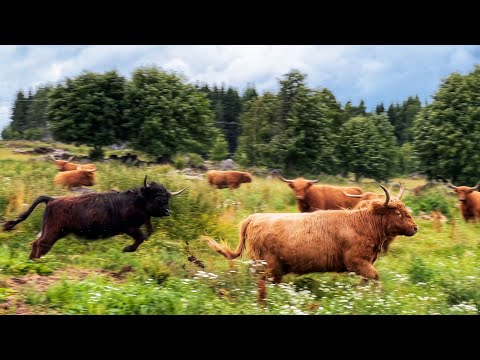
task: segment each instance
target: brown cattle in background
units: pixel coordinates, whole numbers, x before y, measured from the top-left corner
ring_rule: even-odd
[[[450,180],[445,180],[448,186],[454,190],[457,194],[460,202],[460,208],[465,221],[470,223],[470,221],[475,222],[480,219],[480,192],[476,191],[480,186],[480,181],[474,187],[462,186],[456,186],[452,184]]]
[[[242,183],[248,183],[252,182],[252,176],[249,172],[233,171],[223,171],[211,170],[206,173],[209,184],[215,186],[219,189],[227,188],[231,189],[235,189],[239,188]]]
[[[417,231],[417,226],[404,204],[399,200],[391,197],[387,189],[380,185],[386,193],[385,201],[374,200],[365,208],[353,210],[340,210],[318,211],[310,213],[256,213],[245,218],[240,225],[240,241],[235,251],[230,249],[228,245],[219,243],[208,237],[208,246],[228,259],[234,259],[242,255],[245,249],[252,260],[263,260],[267,262],[267,274],[271,275],[276,283],[280,282],[283,275],[290,273],[304,274],[314,272],[353,272],[367,279],[379,280],[379,274],[373,266],[384,241],[389,237],[398,235],[413,236]]]
[[[96,182],[96,178],[95,173],[96,169],[84,169],[80,170],[75,170],[59,172],[54,178],[54,184],[62,185],[70,189],[74,187],[85,186],[93,186]]]
[[[289,180],[279,176],[281,180],[287,183],[289,187],[293,189],[296,199],[298,208],[300,212],[310,212],[318,210],[333,210],[353,208],[361,199],[353,198],[344,195],[343,191],[353,194],[362,194],[362,190],[357,187],[345,187],[325,185],[313,185],[320,180],[309,180],[302,178],[298,178],[294,180]]]
[[[87,164],[78,164],[70,162],[73,158],[73,156],[72,156],[66,160],[58,160],[54,158],[51,154],[51,159],[55,162],[59,171],[64,171],[79,170],[84,169],[91,170],[96,169],[95,165],[91,163]]]

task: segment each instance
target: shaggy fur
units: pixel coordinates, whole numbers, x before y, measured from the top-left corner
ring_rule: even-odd
[[[227,188],[231,189],[235,189],[239,188],[242,183],[248,183],[252,182],[252,176],[249,172],[233,171],[223,171],[211,170],[207,172],[207,179],[210,185],[214,185],[219,189]]]
[[[4,229],[8,231],[13,229],[15,225],[27,219],[36,206],[43,202],[47,204],[44,214],[41,236],[32,244],[31,259],[38,258],[48,253],[57,240],[69,234],[74,234],[80,237],[91,239],[105,238],[124,233],[134,238],[135,242],[122,250],[130,253],[136,250],[140,244],[150,236],[153,231],[149,217],[162,217],[170,215],[169,206],[169,198],[179,194],[186,189],[173,193],[169,192],[163,185],[152,182],[148,186],[145,179],[145,185],[138,189],[133,189],[122,192],[108,192],[68,196],[57,198],[46,196],[41,196],[36,199],[27,211],[23,213],[15,220],[9,221],[4,224]],[[139,228],[146,224],[146,236]]]
[[[93,186],[96,182],[95,169],[87,169],[83,170],[75,170],[65,171],[57,173],[54,179],[54,183],[58,185],[62,185],[70,189],[74,187],[83,186]]]
[[[240,242],[234,252],[225,244],[221,245],[211,238],[208,242],[210,247],[228,259],[234,259],[240,256],[245,249],[250,257],[255,260],[265,260],[267,264],[267,273],[273,276],[275,282],[280,282],[283,275],[290,273],[303,274],[313,272],[338,272],[351,271],[365,278],[379,280],[379,275],[373,265],[384,241],[389,237],[400,235],[413,236],[417,231],[417,226],[405,206],[400,200],[393,198],[386,207],[383,201],[374,200],[365,208],[354,210],[340,210],[318,211],[310,213],[259,213],[248,216],[240,225]]]
[[[56,164],[59,171],[64,171],[79,170],[83,169],[88,170],[92,170],[97,169],[95,165],[91,163],[87,164],[77,164],[64,160],[54,160]]]
[[[344,192],[352,194],[362,194],[362,190],[357,187],[344,187],[324,185],[314,185],[314,181],[302,178],[298,178],[288,183],[288,186],[294,190],[298,208],[300,212],[312,212],[318,210],[333,210],[353,208],[361,199],[345,196]]]
[[[476,191],[480,186],[480,181],[476,186],[472,187],[464,186],[456,186],[452,184],[449,180],[447,180],[448,186],[454,190],[457,194],[460,202],[460,208],[465,221],[466,222],[477,222],[477,220],[480,220],[480,192]]]

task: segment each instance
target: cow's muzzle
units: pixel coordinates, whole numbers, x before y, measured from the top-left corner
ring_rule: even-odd
[[[296,199],[299,200],[304,200],[304,196],[296,196]]]

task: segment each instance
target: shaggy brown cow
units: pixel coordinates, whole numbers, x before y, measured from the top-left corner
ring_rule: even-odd
[[[474,187],[462,186],[456,186],[452,184],[450,180],[446,180],[448,186],[454,190],[458,194],[458,198],[460,202],[460,208],[465,221],[468,222],[470,221],[475,222],[480,219],[480,192],[476,191],[480,186],[480,181]]]
[[[73,156],[66,160],[58,160],[54,158],[52,154],[51,156],[52,160],[54,160],[56,164],[59,171],[64,171],[79,170],[83,169],[90,170],[96,169],[95,165],[91,163],[87,164],[77,164],[69,162],[73,159]]]
[[[55,184],[62,185],[70,189],[74,187],[82,186],[91,186],[95,185],[96,178],[95,173],[96,169],[84,169],[82,170],[74,170],[61,172],[57,173],[53,180]]]
[[[139,245],[151,235],[153,231],[150,217],[162,217],[170,215],[169,204],[169,198],[178,195],[183,192],[186,188],[176,192],[170,192],[163,185],[152,182],[148,185],[145,177],[143,187],[120,192],[110,192],[76,195],[55,198],[47,196],[41,196],[36,199],[27,211],[23,213],[15,220],[9,221],[4,224],[4,229],[8,231],[13,229],[15,225],[27,219],[36,206],[43,202],[47,204],[43,218],[42,232],[39,238],[33,242],[30,259],[38,258],[48,253],[57,240],[70,234],[89,239],[107,238],[122,233],[128,234],[136,241],[122,250],[126,252],[135,252]],[[146,224],[146,235],[141,231],[140,227]]]
[[[359,209],[368,207],[371,202],[377,200],[381,200],[386,194],[379,194],[368,192],[361,195],[354,195],[345,193],[346,196],[359,198],[362,200],[356,205],[355,205],[354,209]],[[395,236],[390,236],[383,242],[382,249],[384,252],[388,252],[389,247],[392,241],[394,240]],[[403,195],[404,191],[403,183],[399,182],[400,186],[399,192],[396,198],[400,201]]]
[[[310,213],[258,213],[248,216],[240,225],[240,242],[234,252],[225,244],[221,245],[209,237],[208,246],[228,259],[234,259],[240,256],[246,248],[250,257],[255,260],[265,260],[267,264],[267,274],[271,275],[276,283],[280,282],[283,275],[290,273],[304,274],[314,272],[353,272],[367,279],[379,280],[379,275],[373,265],[384,241],[390,236],[404,235],[413,236],[417,231],[417,226],[403,203],[399,199],[391,198],[387,189],[380,185],[386,193],[385,201],[376,200],[371,202],[368,207],[355,210],[340,210],[318,211]]]
[[[357,187],[344,187],[325,185],[312,185],[318,182],[320,180],[309,180],[302,178],[298,178],[294,180],[289,180],[279,176],[280,179],[288,184],[288,186],[294,190],[298,208],[300,212],[310,212],[318,210],[334,210],[352,208],[360,201],[360,199],[347,197],[343,194],[343,191],[355,194],[362,194],[362,190]]]
[[[242,183],[248,183],[252,182],[252,176],[249,172],[233,171],[223,171],[211,170],[206,173],[209,184],[212,185],[217,186],[218,189],[228,188],[233,189],[239,188]]]

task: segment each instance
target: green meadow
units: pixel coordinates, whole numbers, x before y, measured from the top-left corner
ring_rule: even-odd
[[[435,186],[415,198],[410,190],[426,182],[422,179],[393,179],[392,184],[402,181],[406,189],[402,201],[411,208],[420,231],[413,237],[398,236],[393,242],[388,253],[381,253],[374,265],[380,275],[380,282],[363,283],[359,276],[349,273],[315,273],[303,275],[288,274],[281,284],[268,283],[265,304],[257,303],[257,282],[261,265],[250,260],[246,254],[238,260],[229,261],[207,247],[204,235],[227,241],[232,247],[238,244],[238,226],[242,219],[255,212],[297,212],[293,191],[278,179],[265,177],[254,171],[254,181],[235,190],[218,190],[209,186],[204,177],[187,177],[173,167],[166,165],[134,167],[113,161],[97,163],[97,184],[92,188],[97,192],[113,189],[121,191],[141,186],[146,174],[149,181],[161,182],[172,192],[188,186],[186,192],[170,200],[171,216],[167,218],[153,218],[154,234],[133,253],[123,253],[122,248],[134,241],[126,235],[91,241],[70,236],[60,239],[45,257],[29,261],[30,245],[40,231],[45,204],[39,205],[29,217],[10,232],[0,231],[0,314],[260,314],[307,314],[311,315],[344,314],[478,314],[480,306],[480,225],[465,223],[459,211],[455,194],[444,186]],[[0,142],[0,221],[13,220],[40,195],[60,196],[70,194],[67,190],[54,185],[52,181],[57,172],[55,164],[39,155],[13,153],[12,148],[31,149],[42,144],[35,142]],[[356,184],[364,190],[381,193],[380,187],[372,180],[364,179],[357,183],[339,177],[323,176],[320,183],[341,185]],[[88,148],[57,144],[48,147],[61,147],[76,155],[87,155]],[[447,217],[444,222],[426,216],[438,209]],[[128,151],[107,151],[106,156],[115,153],[120,155]],[[396,194],[398,186],[391,191]]]

